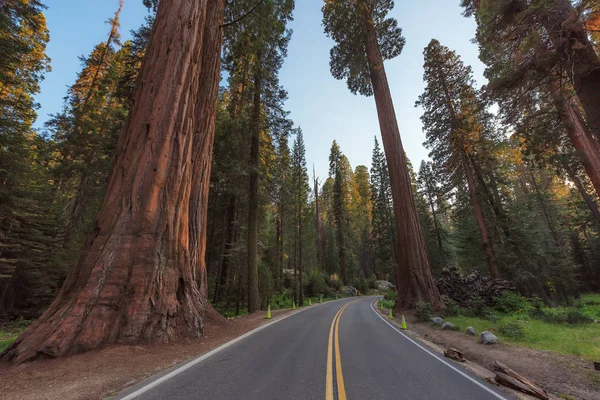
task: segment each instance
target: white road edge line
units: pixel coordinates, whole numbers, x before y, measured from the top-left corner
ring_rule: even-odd
[[[165,382],[170,379],[192,367],[225,349],[246,338],[274,324],[305,311],[315,308],[317,306],[329,303],[330,302],[325,302],[314,305],[310,307],[303,308],[294,313],[288,315],[261,326],[218,347],[194,359],[171,372],[153,381],[130,394],[120,399],[121,400],[132,400]]]
[[[372,302],[370,306],[373,312],[384,322],[398,333],[404,337],[412,343],[439,361],[458,373],[473,383],[477,385],[493,395],[497,398],[503,400],[509,400],[489,388],[485,385],[479,382],[463,372],[459,369],[445,361],[409,337],[383,318],[375,309],[372,305],[376,302]]]

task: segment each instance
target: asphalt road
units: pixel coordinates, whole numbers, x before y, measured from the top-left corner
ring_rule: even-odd
[[[190,367],[177,369],[162,377],[156,377],[118,395],[117,399],[163,400],[194,399],[220,400],[229,399],[259,400],[309,399],[330,400],[405,399],[466,400],[507,399],[512,398],[469,373],[456,363],[437,358],[423,345],[415,342],[401,334],[376,313],[372,307],[373,298],[346,299],[312,306],[273,324],[203,359]]]

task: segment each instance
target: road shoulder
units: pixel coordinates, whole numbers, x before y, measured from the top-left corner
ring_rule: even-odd
[[[440,357],[444,358],[443,351],[448,348],[455,348],[461,351],[467,359],[466,363],[459,364],[473,374],[500,388],[504,391],[518,398],[529,399],[534,398],[502,386],[498,386],[494,381],[493,364],[496,360],[508,365],[551,393],[555,396],[570,395],[578,399],[591,400],[600,398],[600,388],[594,384],[594,380],[590,376],[594,373],[582,360],[549,352],[530,349],[508,344],[502,344],[491,346],[487,346],[477,343],[476,339],[461,332],[442,331],[438,328],[422,323],[416,323],[415,317],[408,313],[405,318],[408,322],[409,330],[403,332],[412,339],[425,345]],[[398,328],[400,328],[400,322],[399,318],[388,319],[386,314],[379,310],[377,312]],[[456,363],[450,359],[445,358],[448,362]]]
[[[122,390],[157,374],[165,373],[188,361],[208,352],[255,329],[293,314],[291,310],[273,310],[273,319],[266,320],[263,311],[222,323],[207,322],[204,336],[196,340],[183,340],[167,345],[129,346],[110,346],[103,349],[60,359],[41,360],[16,366],[0,363],[0,399],[41,399],[54,400],[97,399],[115,395]]]

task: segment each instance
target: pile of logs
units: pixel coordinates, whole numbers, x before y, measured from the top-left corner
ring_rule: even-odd
[[[442,269],[442,277],[437,280],[437,285],[440,293],[455,301],[462,307],[468,307],[474,298],[482,298],[490,302],[493,298],[499,296],[504,290],[515,291],[514,287],[510,282],[481,275],[478,271],[471,272],[466,277],[462,277],[459,272],[458,268],[449,266]]]

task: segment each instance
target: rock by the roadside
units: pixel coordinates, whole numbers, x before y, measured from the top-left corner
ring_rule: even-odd
[[[470,326],[466,328],[465,333],[465,334],[473,336],[477,336],[477,331],[472,327]]]
[[[438,317],[434,317],[432,318],[431,319],[431,323],[437,326],[442,326],[444,324],[444,320],[442,318]]]
[[[481,339],[483,344],[498,344],[499,342],[498,338],[492,333],[488,331],[485,331],[481,333]]]
[[[344,286],[339,290],[346,296],[351,296],[353,297],[358,295],[358,291],[355,287],[349,286]]]
[[[377,289],[381,291],[386,291],[393,290],[396,288],[395,287],[391,282],[383,280],[378,280],[376,281]]]
[[[441,327],[442,330],[449,330],[456,331],[457,329],[457,327],[453,324],[451,322],[447,322],[447,321],[443,323]]]

